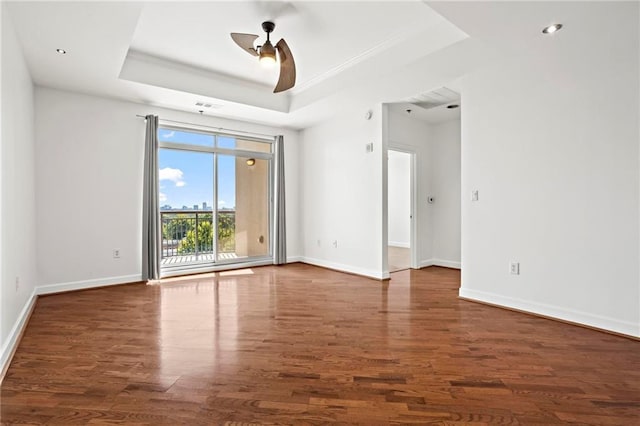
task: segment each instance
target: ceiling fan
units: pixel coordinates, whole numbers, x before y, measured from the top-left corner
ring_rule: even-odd
[[[262,23],[262,28],[267,34],[267,39],[263,45],[254,46],[254,42],[259,36],[254,34],[234,33],[230,34],[235,43],[252,55],[259,57],[259,62],[267,64],[274,64],[277,62],[276,55],[277,50],[280,63],[280,70],[279,79],[273,93],[278,93],[290,89],[295,85],[296,75],[295,63],[291,51],[283,38],[274,47],[270,41],[270,34],[275,29],[275,23],[268,21]]]

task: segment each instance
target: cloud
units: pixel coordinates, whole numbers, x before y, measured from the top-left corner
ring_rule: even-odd
[[[159,193],[159,201],[161,202],[165,202],[167,200],[167,196],[163,193]]]
[[[227,204],[226,203],[224,200],[219,200],[218,203],[219,206],[223,206]]]
[[[163,134],[162,136],[166,139],[171,138],[175,135],[175,131],[170,131],[168,132]]]
[[[183,179],[183,172],[179,169],[175,169],[168,167],[159,170],[159,181],[167,180],[175,183],[175,187],[182,187],[186,185]]]

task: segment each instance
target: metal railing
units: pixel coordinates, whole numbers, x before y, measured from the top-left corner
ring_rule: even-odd
[[[162,259],[178,256],[193,256],[197,259],[200,255],[213,255],[217,253],[231,253],[235,251],[235,210],[219,210],[217,214],[218,227],[213,226],[213,211],[183,210],[164,210],[160,212],[161,218],[162,246]],[[213,245],[216,228],[218,233],[218,246],[216,251]]]

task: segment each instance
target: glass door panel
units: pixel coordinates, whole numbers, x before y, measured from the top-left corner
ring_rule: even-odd
[[[213,196],[214,154],[162,148],[159,152],[159,192],[158,197],[160,208],[162,240],[161,263],[163,267],[171,267],[197,263],[214,262],[216,258],[213,241]]]
[[[218,155],[218,260],[237,259],[265,256],[269,255],[270,240],[269,225],[269,161],[267,160],[236,156]],[[229,200],[234,200],[231,209]]]
[[[230,260],[237,259],[235,247],[235,216],[236,194],[236,182],[235,175],[236,165],[234,156],[226,155],[217,155],[217,218],[217,260]]]

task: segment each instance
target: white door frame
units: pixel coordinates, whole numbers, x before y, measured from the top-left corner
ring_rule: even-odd
[[[411,269],[418,269],[418,251],[417,244],[418,240],[417,235],[418,227],[416,204],[417,206],[417,155],[415,147],[389,141],[385,154],[385,157],[388,165],[388,151],[393,151],[405,153],[410,155],[410,265]],[[388,218],[388,191],[387,189],[386,198],[384,202],[387,213],[386,217]],[[388,246],[388,227],[385,227],[387,236],[386,234],[383,239]],[[388,167],[386,167],[387,173],[386,179],[388,183]],[[388,250],[385,246],[385,251],[388,257]],[[388,263],[384,262],[387,266],[387,274],[388,272]]]

